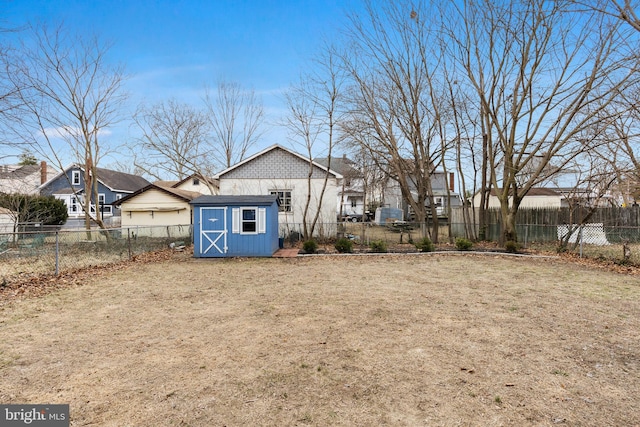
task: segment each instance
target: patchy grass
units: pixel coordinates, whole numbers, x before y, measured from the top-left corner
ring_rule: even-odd
[[[154,425],[514,425],[523,426],[552,425],[560,420],[567,425],[636,425],[640,423],[640,334],[640,278],[558,260],[452,254],[430,255],[325,256],[291,259],[171,260],[104,271],[74,287],[58,289],[42,297],[18,300],[0,307],[0,400],[4,403],[70,403],[73,425],[133,426]]]

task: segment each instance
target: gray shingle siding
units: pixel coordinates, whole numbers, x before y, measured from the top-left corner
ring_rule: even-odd
[[[219,178],[226,179],[279,179],[283,178],[290,179],[307,179],[309,168],[309,163],[281,149],[276,148],[224,174]],[[312,179],[323,179],[326,172],[320,168],[314,165]]]

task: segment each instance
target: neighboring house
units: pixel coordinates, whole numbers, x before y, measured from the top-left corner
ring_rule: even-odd
[[[121,213],[121,228],[167,226],[181,226],[190,227],[192,223],[192,211],[190,202],[203,194],[196,192],[161,186],[154,184],[150,184],[114,202],[113,206],[119,209]],[[158,229],[149,228],[145,229],[141,228],[137,234],[150,236],[158,233]]]
[[[216,196],[203,195],[192,201],[194,212],[194,257],[272,256],[279,248],[278,204],[279,200],[276,195]]]
[[[436,206],[437,212],[440,217],[446,216],[448,207],[453,207],[460,206],[462,202],[459,194],[455,192],[455,181],[453,172],[446,173],[441,171],[434,171],[431,176],[431,183],[434,202]],[[411,219],[412,213],[409,204],[403,196],[398,182],[390,178],[384,191],[384,197],[382,202],[382,206],[391,208],[400,209],[403,211],[406,219]],[[412,190],[413,197],[417,198],[416,190]],[[425,202],[425,206],[429,206],[428,198]]]
[[[114,202],[150,184],[147,180],[139,176],[106,169],[98,168],[98,200],[93,200],[90,206],[92,216],[99,215],[104,219],[115,216],[120,216],[120,211],[113,206]],[[52,195],[58,199],[63,200],[67,207],[70,219],[85,217],[81,202],[84,198],[84,168],[78,165],[71,165],[38,188],[41,195]]]
[[[48,166],[46,162],[43,161],[36,165],[0,165],[0,193],[13,194],[22,194],[35,195],[39,194],[39,187],[57,174],[57,172]]]
[[[348,217],[363,218],[366,210],[365,206],[368,200],[372,200],[370,196],[365,194],[365,185],[363,173],[358,168],[355,162],[344,156],[341,158],[322,158],[314,160],[319,164],[325,167],[329,167],[343,177],[337,181],[337,211],[339,217]]]
[[[520,206],[522,208],[564,208],[573,205],[591,206],[593,204],[605,206],[611,206],[609,197],[597,197],[590,192],[586,191],[579,191],[575,189],[533,187],[522,200]],[[500,203],[496,195],[495,189],[492,189],[489,197],[488,208],[500,208]],[[479,208],[481,200],[481,196],[478,191],[473,198],[473,205]]]
[[[562,205],[563,197],[561,193],[555,190],[548,188],[532,188],[522,200],[520,207],[525,208],[560,208]],[[492,189],[488,201],[488,208],[500,208],[500,202],[496,195],[495,189]],[[473,207],[480,207],[481,199],[481,195],[478,191],[473,198]]]
[[[205,178],[197,174],[193,174],[185,178],[170,185],[173,188],[195,192],[205,195],[214,195],[218,194],[218,183],[216,180],[209,178]]]
[[[0,206],[0,234],[13,233],[17,215],[17,213],[12,211],[9,209]],[[0,241],[6,240],[0,236]]]
[[[299,226],[303,221],[303,212],[309,199],[308,223],[318,211],[320,224],[335,224],[338,212],[336,204],[338,180],[342,179],[342,175],[291,150],[278,145],[274,145],[217,174],[213,178],[218,180],[220,195],[276,195],[280,198],[279,215],[279,222],[281,230],[291,229],[292,226]],[[320,197],[327,176],[328,177],[321,204]],[[318,233],[331,233],[331,230],[319,229]]]

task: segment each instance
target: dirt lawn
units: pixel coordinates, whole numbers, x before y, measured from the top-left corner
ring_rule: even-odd
[[[171,260],[155,264],[138,264],[93,278],[81,286],[59,290],[42,297],[19,300],[0,308],[0,403],[70,403],[72,426],[551,426],[640,426],[640,277],[593,269],[557,260],[453,254],[441,255],[328,256],[289,259]]]

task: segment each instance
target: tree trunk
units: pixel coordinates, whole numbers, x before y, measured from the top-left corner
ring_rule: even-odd
[[[517,209],[509,208],[506,212],[506,215],[503,210],[503,221],[502,240],[501,244],[505,245],[505,243],[510,241],[517,242],[516,219],[516,215]]]

